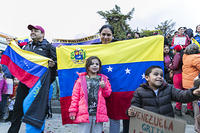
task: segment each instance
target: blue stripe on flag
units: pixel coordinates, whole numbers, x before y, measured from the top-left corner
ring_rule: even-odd
[[[112,92],[119,92],[134,91],[138,88],[140,84],[146,82],[145,77],[144,79],[144,74],[147,68],[148,68],[153,65],[157,65],[162,67],[164,70],[164,65],[163,61],[149,61],[145,62],[139,62],[120,64],[116,64],[106,65],[102,66],[102,73],[108,76],[112,88]],[[85,68],[74,68],[72,69],[68,69],[58,70],[59,80],[60,84],[60,88],[64,88],[62,89],[60,89],[60,97],[72,96],[72,91],[74,84],[75,81],[78,77],[79,76],[75,73],[78,72],[84,72],[85,70]],[[67,85],[67,89],[66,87]]]
[[[32,62],[26,59],[17,53],[9,46],[8,45],[6,52],[5,50],[4,55],[8,55],[6,56],[10,57],[11,60],[15,62],[14,63],[22,69],[31,74],[35,76],[41,77],[45,72],[48,68],[42,66]]]

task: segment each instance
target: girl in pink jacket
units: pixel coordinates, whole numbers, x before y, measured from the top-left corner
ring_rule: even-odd
[[[69,110],[69,115],[70,119],[79,124],[78,127],[79,133],[102,133],[103,129],[103,122],[107,122],[108,120],[106,105],[105,97],[109,97],[111,93],[111,87],[108,79],[105,75],[101,74],[100,75],[101,66],[101,62],[99,58],[95,56],[90,56],[86,61],[86,66],[85,64],[86,70],[87,72],[82,73],[78,74],[79,76],[78,80],[76,81],[73,89],[72,98],[71,104]]]

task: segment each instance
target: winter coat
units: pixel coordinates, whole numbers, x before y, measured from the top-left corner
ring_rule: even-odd
[[[172,64],[170,65],[169,66],[170,69],[173,70],[174,75],[175,74],[182,73],[182,58],[180,53],[178,52],[177,52],[174,57],[172,61]]]
[[[154,91],[150,88],[148,84],[143,84],[138,88],[137,88],[134,94],[131,105],[139,107],[144,109],[150,111],[166,116],[174,117],[173,107],[172,106],[171,101],[173,101],[185,103],[190,102],[196,99],[198,99],[198,97],[193,95],[192,92],[192,91],[197,88],[193,88],[189,90],[183,90],[177,89],[172,86],[167,84],[163,84],[161,88],[159,88],[157,96],[156,95]]]
[[[191,55],[184,54],[183,57],[182,75],[182,79],[183,87],[184,88],[188,89],[193,87],[194,78],[200,73],[200,54],[189,54]]]
[[[0,73],[0,102],[2,99],[2,94],[5,94],[7,90],[7,85],[6,81],[3,76],[5,74]]]
[[[77,123],[89,123],[88,103],[88,99],[87,86],[86,77],[84,77],[88,74],[84,72],[84,73],[77,74],[79,75],[79,77],[74,86],[72,95],[72,99],[71,104],[69,108],[69,116],[75,116],[75,118],[74,122]],[[107,122],[108,120],[106,105],[105,97],[109,97],[111,93],[111,86],[108,79],[105,75],[101,74],[97,74],[104,80],[105,84],[105,88],[103,88],[99,87],[98,94],[98,99],[96,117],[96,122]]]

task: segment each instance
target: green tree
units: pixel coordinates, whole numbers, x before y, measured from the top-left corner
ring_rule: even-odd
[[[114,37],[117,39],[124,39],[126,38],[126,34],[127,32],[131,32],[131,28],[130,27],[128,23],[127,25],[127,20],[131,20],[133,12],[134,12],[134,7],[130,12],[129,11],[126,15],[122,14],[119,6],[115,5],[115,8],[109,11],[98,11],[97,13],[103,17],[103,19],[105,19],[107,24],[111,25],[112,27],[113,25],[114,30],[115,34],[114,32]]]
[[[163,35],[167,35],[168,33],[172,34],[175,30],[174,31],[174,27],[176,23],[174,22],[171,21],[173,20],[167,20],[163,22],[161,22],[161,24],[154,28],[157,30],[163,31],[162,32]]]

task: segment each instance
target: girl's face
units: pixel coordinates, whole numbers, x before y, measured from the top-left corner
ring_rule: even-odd
[[[111,42],[113,37],[112,31],[108,28],[105,28],[101,31],[100,36],[102,44],[106,44]]]
[[[196,30],[199,34],[200,32],[200,24],[199,26],[197,26]]]
[[[89,66],[88,70],[88,73],[94,74],[98,74],[96,73],[98,72],[100,68],[100,64],[98,60],[96,59],[92,59],[91,62],[93,63]]]
[[[183,27],[178,30],[179,35],[183,35],[185,30]]]
[[[156,68],[152,69],[151,73],[147,76],[145,76],[145,78],[147,81],[149,85],[152,89],[156,89],[160,88],[163,83],[163,70],[159,68]]]
[[[164,53],[167,54],[169,53],[169,48],[170,47],[166,46],[164,48]]]

